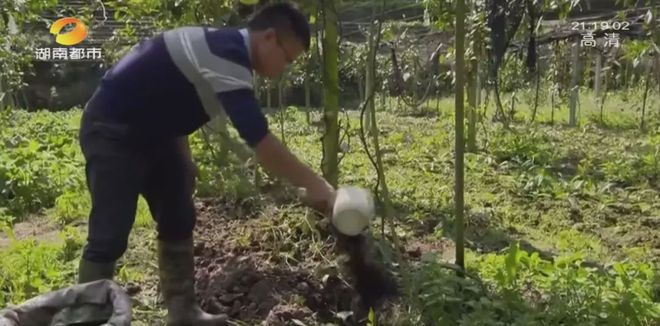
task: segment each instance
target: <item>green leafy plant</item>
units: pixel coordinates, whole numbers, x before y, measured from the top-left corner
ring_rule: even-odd
[[[41,243],[34,239],[22,240],[13,240],[8,249],[0,251],[0,306],[6,306],[10,304],[18,304],[37,295],[64,287],[72,284],[77,264],[75,257],[79,257],[79,251],[82,246],[82,238],[78,232],[73,229],[66,229],[61,235],[64,240],[60,243]]]
[[[520,249],[519,244],[512,244],[504,254],[490,254],[479,257],[470,255],[468,262],[469,270],[478,271],[483,280],[473,276],[466,278],[457,277],[453,271],[438,263],[429,263],[422,268],[416,278],[420,280],[420,285],[412,295],[419,295],[415,305],[427,324],[479,325],[546,325],[569,324],[642,325],[651,325],[660,318],[660,306],[652,295],[652,288],[656,275],[650,265],[618,262],[602,271],[583,266],[581,254],[558,257],[552,262],[540,258],[538,253],[529,253]]]
[[[63,114],[44,112],[40,112],[32,114],[20,111],[0,115],[0,142],[6,150],[0,151],[0,207],[6,207],[9,213],[19,218],[28,213],[35,212],[42,208],[52,206],[59,195],[66,189],[77,186],[83,182],[83,161],[75,138],[76,130],[74,126],[80,117],[76,111]]]

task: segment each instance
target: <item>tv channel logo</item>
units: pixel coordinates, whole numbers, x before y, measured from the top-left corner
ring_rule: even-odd
[[[57,20],[51,25],[50,29],[50,33],[56,35],[55,42],[62,45],[70,46],[78,44],[82,42],[87,36],[87,29],[84,23],[78,19],[73,17],[66,17]],[[74,24],[73,29],[64,33],[60,33],[68,24]]]
[[[88,35],[88,30],[86,26],[81,20],[74,17],[66,17],[56,20],[50,27],[49,32],[55,36],[55,42],[66,47],[53,47],[37,48],[35,54],[36,60],[41,61],[94,61],[102,59],[101,48],[91,47],[72,47],[78,45],[86,39]],[[73,27],[65,32],[61,32],[67,27],[73,24]]]

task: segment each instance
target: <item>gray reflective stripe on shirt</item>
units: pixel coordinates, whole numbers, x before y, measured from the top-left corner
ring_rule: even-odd
[[[215,93],[242,89],[253,89],[251,72],[246,68],[238,64],[217,56],[210,51],[204,32],[203,27],[184,27],[168,31],[163,34],[167,50],[178,68],[195,87],[206,112],[211,118],[221,115],[224,119],[224,112]]]
[[[244,29],[240,29],[239,31],[243,38],[245,47],[246,47],[248,54],[249,57],[251,57],[250,38],[249,32],[247,28],[242,28]]]

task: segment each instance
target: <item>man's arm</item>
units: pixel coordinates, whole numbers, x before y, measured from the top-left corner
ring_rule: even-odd
[[[218,96],[227,115],[243,140],[255,151],[259,163],[269,172],[292,183],[294,186],[307,188],[319,182],[319,177],[310,169],[302,163],[269,131],[267,119],[261,111],[252,90],[245,89],[221,93]]]
[[[243,140],[255,151],[259,163],[270,173],[277,177],[282,178],[296,186],[306,189],[306,199],[309,205],[320,210],[327,210],[334,200],[334,189],[324,179],[303,163],[292,153],[269,131],[267,120],[261,111],[252,90],[244,89],[217,94],[227,115]]]
[[[183,136],[176,138],[176,142],[178,150],[182,157],[187,169],[188,169],[192,176],[192,180],[194,185],[195,179],[198,175],[198,170],[193,160],[189,144],[188,136]]]
[[[283,178],[294,185],[305,189],[305,200],[307,204],[321,211],[326,212],[330,210],[334,202],[335,192],[334,188],[323,178],[303,163],[280,142],[270,131],[254,148],[259,163],[269,172],[277,177]]]
[[[306,188],[316,187],[326,184],[325,180],[319,176],[306,165],[304,164],[279,141],[270,131],[257,145],[254,149],[259,163],[267,170],[278,177],[284,178],[295,186]]]
[[[186,160],[192,162],[192,156],[191,151],[189,145],[188,136],[181,136],[176,139],[177,145],[178,149],[179,148],[180,152]]]

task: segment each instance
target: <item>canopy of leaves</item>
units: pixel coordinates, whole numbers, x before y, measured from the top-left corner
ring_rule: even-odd
[[[23,26],[42,20],[41,13],[48,9],[54,8],[57,4],[57,0],[28,0],[24,1],[8,0],[0,0],[0,63],[3,63],[0,67],[0,104],[5,96],[15,90],[23,86],[23,77],[24,73],[31,65],[31,56],[33,52],[34,44],[34,39],[33,35],[21,32]]]

